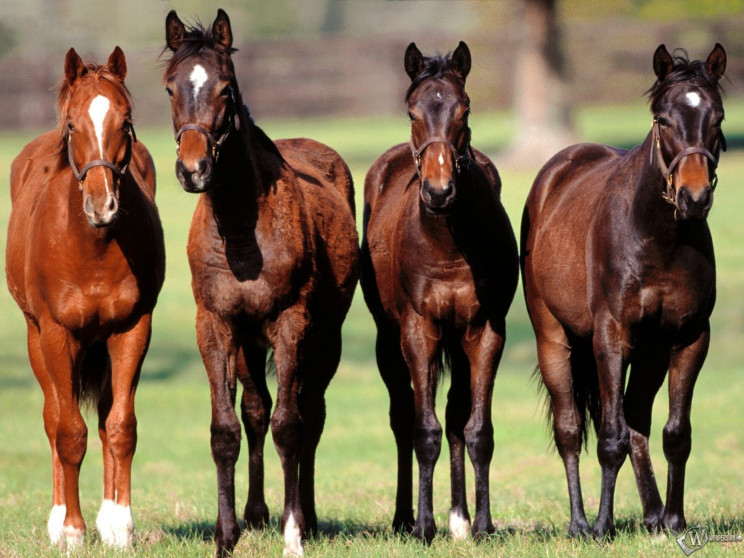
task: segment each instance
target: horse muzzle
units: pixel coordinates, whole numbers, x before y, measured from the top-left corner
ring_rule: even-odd
[[[180,157],[176,162],[176,175],[185,191],[191,193],[200,193],[208,190],[211,185],[212,180],[213,160],[208,157],[204,157],[192,165],[187,165]]]
[[[456,197],[456,192],[454,180],[450,178],[446,183],[434,186],[428,179],[424,179],[420,191],[420,197],[427,211],[433,214],[442,215],[450,212]]]
[[[97,228],[102,228],[111,225],[115,219],[117,215],[119,204],[117,197],[112,192],[107,191],[104,199],[97,199],[103,196],[96,197],[91,194],[84,195],[83,209],[90,225]]]
[[[709,186],[694,192],[689,188],[682,186],[677,192],[675,203],[676,207],[676,216],[677,220],[701,220],[706,218],[713,204],[713,188]]]

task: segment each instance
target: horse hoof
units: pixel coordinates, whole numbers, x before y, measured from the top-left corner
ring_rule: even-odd
[[[614,540],[616,533],[615,525],[611,522],[601,522],[597,521],[594,525],[593,530],[594,536],[598,539]]]
[[[247,528],[257,530],[266,528],[269,522],[269,511],[267,505],[265,503],[258,505],[249,507],[247,504],[243,516]]]
[[[217,547],[216,556],[219,558],[230,556],[240,536],[240,528],[237,523],[237,522],[225,528],[219,525],[218,524],[215,530],[215,542]]]
[[[681,532],[685,530],[687,526],[686,521],[683,515],[679,514],[673,514],[671,515],[665,516],[662,522],[664,528],[677,533]]]
[[[451,511],[449,517],[449,528],[452,538],[456,540],[462,540],[467,538],[470,536],[471,526],[470,519],[466,516],[464,516],[460,513],[455,511]]]
[[[643,521],[645,527],[649,533],[654,534],[658,534],[663,528],[663,510],[656,513],[652,513],[645,517]]]
[[[569,526],[568,533],[570,538],[576,538],[587,539],[594,535],[593,534],[592,530],[587,521],[584,519],[582,520],[572,520]]]
[[[416,525],[413,530],[412,536],[422,541],[427,545],[431,545],[432,542],[436,533],[436,528],[433,522],[429,525],[422,526]]]
[[[414,522],[413,514],[412,513],[409,515],[404,515],[406,516],[396,514],[394,518],[392,523],[392,527],[394,532],[400,534],[411,534],[413,530]]]

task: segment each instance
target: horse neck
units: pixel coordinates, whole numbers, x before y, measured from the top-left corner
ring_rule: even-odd
[[[635,190],[633,194],[631,211],[634,224],[638,230],[643,231],[645,238],[652,238],[659,244],[677,244],[680,223],[675,220],[675,209],[669,202],[665,201],[662,195],[665,187],[664,178],[660,169],[651,132],[633,156],[641,158],[640,175],[636,180]]]
[[[243,110],[240,116],[243,123],[240,130],[233,130],[226,141],[215,170],[217,174],[217,184],[206,193],[216,220],[225,234],[232,230],[237,234],[247,226],[252,227],[255,223],[261,201],[270,190],[278,178],[282,161],[267,149],[263,140],[264,133],[250,121],[247,111]]]

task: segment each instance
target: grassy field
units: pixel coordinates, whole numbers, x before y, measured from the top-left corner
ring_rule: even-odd
[[[509,316],[507,347],[494,391],[495,452],[491,473],[492,509],[498,532],[482,542],[452,542],[446,528],[449,505],[448,451],[444,447],[435,475],[435,515],[440,531],[430,548],[391,532],[395,479],[393,438],[388,426],[386,393],[374,363],[374,327],[359,292],[344,329],[344,353],[339,371],[328,392],[328,418],[317,461],[317,503],[321,534],[306,544],[307,556],[684,556],[671,536],[650,537],[642,528],[641,509],[630,466],[626,464],[619,476],[615,510],[620,533],[612,544],[567,539],[568,499],[561,460],[550,446],[541,397],[530,377],[536,363],[533,340],[520,289]],[[151,148],[159,171],[158,200],[166,236],[167,276],[155,317],[153,338],[137,397],[139,442],[133,468],[133,508],[137,530],[132,554],[103,548],[93,525],[101,497],[102,462],[98,437],[92,433],[81,476],[81,499],[89,536],[80,556],[200,557],[213,555],[212,529],[216,511],[216,479],[209,448],[209,390],[194,340],[194,308],[185,253],[186,236],[196,197],[183,192],[173,176],[174,142],[168,130],[151,130],[140,124],[137,136]],[[687,468],[686,520],[717,534],[744,534],[744,381],[744,258],[742,254],[744,196],[736,177],[744,176],[744,151],[733,150],[722,157],[716,201],[710,217],[718,259],[719,302],[714,313],[711,351],[697,387],[693,408],[693,451]],[[0,556],[59,556],[47,541],[46,523],[51,504],[51,462],[42,420],[42,395],[28,367],[23,318],[4,287],[0,292]],[[403,118],[260,123],[272,137],[311,136],[336,147],[351,165],[360,198],[364,174],[374,158],[388,146],[407,139],[408,125]],[[624,108],[584,110],[579,116],[579,133],[588,140],[624,145],[640,142],[651,124],[646,106],[638,105]],[[265,532],[242,534],[235,556],[279,556],[284,545],[276,523],[283,497],[279,462],[269,439],[266,454],[266,487],[272,522]],[[474,146],[496,154],[514,132],[514,121],[502,114],[476,114],[472,117]],[[2,133],[0,137],[0,240],[3,250],[9,210],[8,173],[11,160],[32,134]],[[502,168],[504,204],[517,230],[525,196],[540,162],[527,171]],[[592,439],[582,459],[582,479],[589,521],[597,514],[600,477]],[[665,489],[666,465],[660,443],[667,407],[663,388],[656,405],[651,451],[662,493]],[[744,103],[729,102],[726,130],[732,145],[744,137]],[[744,553],[744,544],[710,543],[695,556]],[[241,511],[247,491],[247,467],[244,448],[237,473],[238,507]],[[472,476],[468,478],[472,501]]]

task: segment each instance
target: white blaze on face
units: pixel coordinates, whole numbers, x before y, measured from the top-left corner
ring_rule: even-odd
[[[698,107],[701,101],[701,99],[699,93],[692,91],[694,92],[688,92],[686,95],[688,105],[694,108]]]
[[[203,66],[196,64],[189,78],[192,84],[193,88],[193,94],[194,100],[196,100],[202,87],[207,80],[208,76]]]
[[[102,95],[98,95],[92,101],[88,111],[94,126],[94,130],[98,141],[99,151],[100,157],[103,158],[103,147],[102,143],[103,139],[103,125],[107,114],[110,107],[110,103],[109,99]]]

